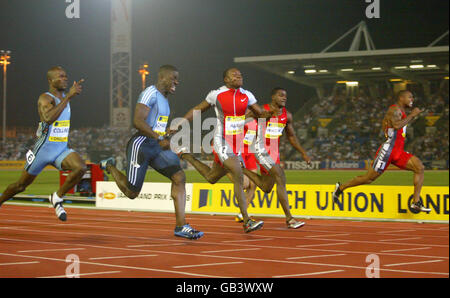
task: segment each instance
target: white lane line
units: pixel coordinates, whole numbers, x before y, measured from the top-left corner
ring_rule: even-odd
[[[427,263],[442,262],[442,260],[430,260],[428,261],[411,262],[405,263],[388,264],[382,265],[386,267],[398,266],[405,265],[420,264]]]
[[[323,246],[328,246],[343,245],[348,244],[347,242],[345,243],[334,243],[318,244],[303,245],[299,245],[295,247],[302,248],[310,247]]]
[[[63,251],[80,250],[85,250],[85,248],[70,248],[66,249],[51,249],[35,250],[30,250],[16,251],[20,253],[31,252],[48,252],[59,251]]]
[[[407,238],[399,238],[391,239],[387,239],[377,240],[380,241],[384,242],[387,241],[398,241],[409,240],[413,240],[422,239],[422,237],[409,237]]]
[[[448,245],[435,244],[421,243],[410,243],[402,242],[404,243],[398,242],[388,242],[388,240],[383,240],[386,242],[381,242],[381,243],[388,244],[398,245],[413,246],[421,246],[440,247],[447,248],[450,246]],[[376,244],[380,244],[380,242],[381,241],[373,241],[361,240],[337,239],[317,238],[310,239],[312,240],[325,241],[345,241],[351,243],[361,243]],[[398,240],[400,239],[396,239],[394,240]]]
[[[338,256],[343,256],[348,254],[330,254],[328,255],[321,255],[305,256],[297,257],[293,257],[285,258],[288,260],[302,259],[311,258],[325,257]]]
[[[351,234],[348,233],[343,233],[339,234],[335,234],[323,235],[305,236],[305,238],[313,238],[328,237],[344,236],[347,236]]]
[[[412,251],[421,250],[429,249],[432,247],[422,247],[418,248],[414,248],[402,249],[386,250],[382,250],[381,252],[394,252],[405,251],[409,251],[414,250]]]
[[[151,244],[135,245],[127,245],[127,247],[131,248],[148,247],[166,246],[175,246],[186,245],[186,243],[174,243],[176,244],[170,243],[166,243],[168,244]]]
[[[125,269],[135,270],[150,271],[162,273],[171,273],[176,274],[187,275],[196,277],[217,278],[231,278],[229,277],[219,276],[215,276],[203,274],[190,273],[182,271],[178,271],[168,270],[154,268],[138,267],[134,266],[116,265],[103,263],[93,262],[80,261],[80,264],[95,265]],[[61,259],[44,257],[34,256],[3,253],[0,252],[0,255],[9,256],[28,258],[47,260],[54,261],[62,262],[66,263],[66,259]]]
[[[211,266],[224,265],[237,264],[241,264],[244,262],[227,262],[223,263],[214,263],[204,264],[190,265],[174,266],[171,268],[177,268],[175,269],[182,268],[189,268],[194,267]]]
[[[224,243],[240,242],[240,243],[244,242],[261,241],[273,240],[273,238],[262,238],[258,239],[244,240],[236,240],[220,241]]]
[[[155,254],[150,254],[146,255],[140,255],[122,256],[104,257],[99,257],[89,258],[89,260],[97,260],[112,259],[129,258],[147,257],[149,257],[158,256]]]
[[[406,230],[389,231],[380,231],[376,233],[381,234],[389,234],[394,233],[409,232],[417,232],[417,230],[411,229],[406,229],[408,230],[404,229]]]
[[[108,271],[104,272],[98,272],[90,273],[78,274],[78,276],[98,275],[107,274],[112,274],[119,273],[122,271]],[[37,277],[38,278],[66,278],[69,276],[65,275],[61,275],[59,276],[55,276]]]
[[[0,266],[18,265],[32,264],[41,263],[38,261],[33,261],[31,262],[22,262],[6,263],[0,263]]]
[[[242,251],[255,250],[259,250],[262,248],[245,248],[243,249],[233,249],[223,250],[207,251],[203,251],[200,253],[210,253],[225,252],[229,252]]]
[[[332,270],[330,271],[313,272],[311,273],[295,274],[289,275],[273,276],[273,278],[279,278],[296,277],[303,276],[316,275],[332,273],[342,272],[346,270]]]

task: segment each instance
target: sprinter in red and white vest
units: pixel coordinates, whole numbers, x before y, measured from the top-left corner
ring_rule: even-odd
[[[247,211],[247,207],[243,187],[243,174],[241,166],[242,159],[240,156],[240,152],[244,136],[245,114],[248,108],[258,117],[266,119],[274,115],[275,112],[263,110],[257,103],[256,99],[252,93],[242,88],[243,82],[243,78],[241,72],[236,68],[229,68],[223,72],[224,85],[216,90],[211,91],[201,103],[189,111],[179,123],[173,123],[171,127],[177,127],[185,120],[192,121],[195,109],[201,111],[202,113],[213,107],[216,113],[217,121],[217,126],[214,134],[213,143],[213,153],[215,157],[215,161],[212,168],[196,159],[194,155],[188,152],[188,148],[178,148],[177,152],[181,159],[185,160],[194,166],[199,173],[209,182],[214,184],[229,172],[234,185],[234,194],[236,195],[241,212],[243,216],[244,227],[244,231],[248,233],[260,229],[264,225],[263,221],[255,221],[249,218]]]

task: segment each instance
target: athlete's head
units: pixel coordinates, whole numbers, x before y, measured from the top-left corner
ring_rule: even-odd
[[[278,106],[279,107],[284,107],[286,106],[287,96],[287,91],[283,88],[279,87],[275,87],[277,88],[272,89],[271,95],[272,103]]]
[[[177,68],[171,65],[164,65],[159,68],[158,75],[158,81],[157,85],[161,90],[160,91],[166,95],[170,94],[174,94],[176,90],[176,87],[179,83],[179,74]]]
[[[236,89],[240,88],[243,84],[243,78],[241,72],[236,68],[229,68],[225,70],[223,74],[223,78],[224,82],[227,87],[232,89]]]
[[[413,105],[414,97],[412,93],[410,91],[406,90],[400,90],[396,95],[396,102],[400,105],[406,107],[412,107]]]
[[[64,91],[68,86],[68,79],[65,70],[61,67],[59,65],[48,70],[47,75],[47,79],[50,87],[52,87],[58,90],[59,91]]]

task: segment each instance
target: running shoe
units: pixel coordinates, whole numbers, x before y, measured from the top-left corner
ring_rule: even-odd
[[[111,158],[108,158],[104,160],[100,161],[100,167],[102,170],[106,170],[109,174],[109,171],[107,171],[107,166],[110,165],[115,166],[116,162],[115,158],[113,157],[109,157]]]
[[[419,212],[430,212],[431,210],[430,208],[426,208],[423,204],[422,198],[421,200],[420,198],[418,202],[413,202],[411,205],[411,209],[415,210]]]
[[[239,214],[235,216],[235,221],[241,223],[244,221],[242,214],[239,213]]]
[[[298,221],[293,218],[288,221],[286,221],[287,227],[291,229],[297,229],[305,225],[305,222]]]
[[[341,189],[340,191],[340,187],[341,185],[339,181],[335,186],[335,190],[334,190],[332,195],[334,203],[338,203],[339,196],[344,192]]]
[[[200,231],[198,231],[193,228],[188,224],[185,225],[181,227],[176,227],[174,231],[174,235],[179,237],[188,238],[186,239],[196,240],[200,238],[204,235],[204,233]]]
[[[262,228],[264,223],[263,221],[256,221],[250,218],[244,225],[244,232],[247,233],[258,230]]]
[[[50,195],[49,200],[52,205],[55,209],[55,212],[59,220],[64,221],[68,220],[67,219],[67,214],[62,204],[63,203],[63,199],[55,197],[53,192],[53,194]]]
[[[244,219],[241,213],[239,213],[239,214],[235,216],[235,221],[239,223],[243,223],[244,221]],[[253,220],[254,220],[254,218],[250,216],[249,218]]]

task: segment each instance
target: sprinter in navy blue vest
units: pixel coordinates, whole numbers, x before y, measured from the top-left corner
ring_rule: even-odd
[[[181,169],[179,157],[170,149],[170,142],[166,134],[170,110],[168,96],[175,93],[179,74],[176,67],[169,65],[159,67],[157,85],[150,86],[141,93],[137,101],[133,123],[138,132],[129,140],[126,151],[128,164],[126,172],[126,176],[115,167],[115,159],[111,157],[101,162],[100,167],[112,175],[121,191],[130,199],[135,199],[142,189],[148,166],[149,166],[172,181],[171,196],[174,202],[176,221],[174,235],[190,239],[197,239],[203,236],[203,232],[193,229],[185,220],[185,208],[186,198],[185,181],[185,172]]]

